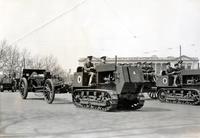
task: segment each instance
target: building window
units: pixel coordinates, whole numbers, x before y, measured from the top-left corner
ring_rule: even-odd
[[[192,64],[190,63],[188,64],[187,65],[187,69],[191,69]]]

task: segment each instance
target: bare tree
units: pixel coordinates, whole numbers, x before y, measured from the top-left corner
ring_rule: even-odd
[[[44,69],[45,69],[55,75],[59,75],[61,77],[65,79],[67,79],[66,77],[68,76],[66,72],[58,63],[57,58],[52,55],[46,56],[37,56],[39,55],[33,56],[32,57],[31,52],[26,49],[24,49],[21,51],[19,51],[18,47],[9,45],[6,40],[4,40],[0,42],[0,71],[2,71],[7,74],[16,72],[15,73],[19,76],[21,76],[22,70],[24,68]]]
[[[0,42],[0,70],[3,71],[4,71],[4,67],[5,67],[7,61],[6,61],[8,46],[6,40],[4,40]]]

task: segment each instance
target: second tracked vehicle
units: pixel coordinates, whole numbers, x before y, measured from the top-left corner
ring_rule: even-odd
[[[186,104],[199,105],[200,103],[200,70],[194,69],[192,70],[183,70],[177,75],[176,76],[168,75],[159,76],[156,81],[158,98],[161,102],[176,103]],[[173,84],[174,81],[176,81],[176,85]]]

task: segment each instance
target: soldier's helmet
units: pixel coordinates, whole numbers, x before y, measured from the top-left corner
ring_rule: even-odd
[[[87,56],[87,58],[91,60],[93,57],[94,56]]]
[[[102,57],[99,58],[105,60],[106,60],[106,56],[102,56]]]
[[[171,65],[171,63],[169,62],[167,62],[166,65]]]

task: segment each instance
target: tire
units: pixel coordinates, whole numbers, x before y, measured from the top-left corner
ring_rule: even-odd
[[[53,100],[54,102],[55,94],[55,90],[53,82],[51,79],[47,79],[45,82],[44,88],[44,92],[43,95],[44,93],[44,97],[45,101],[49,104],[52,104]]]
[[[157,94],[159,95],[157,95],[159,100],[161,101],[159,102],[166,102],[166,91],[164,89],[160,89]]]
[[[28,95],[28,83],[26,78],[22,78],[20,84],[20,92],[22,99],[26,99]]]

